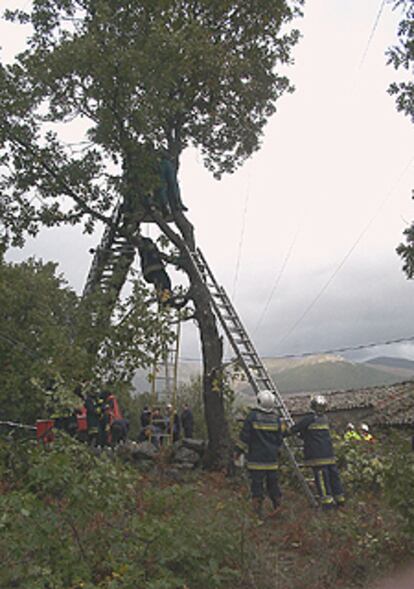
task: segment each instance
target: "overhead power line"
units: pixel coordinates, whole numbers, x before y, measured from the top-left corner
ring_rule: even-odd
[[[335,278],[367,232],[385,204],[393,194],[394,190],[413,163],[414,161],[414,156],[410,160],[406,165],[389,191],[379,205],[375,213],[365,226],[353,244],[342,259],[334,271],[320,290],[316,296],[306,308],[302,314],[284,336],[279,340],[279,344],[283,343],[292,333],[305,318],[322,296]]]
[[[252,333],[255,334],[260,326],[264,318],[281,280],[284,271],[289,260],[298,236],[299,232],[299,226],[293,238],[289,248],[283,262],[280,270],[276,278],[269,296],[257,323]]]
[[[298,358],[317,355],[338,353],[340,352],[355,351],[400,343],[414,342],[414,336],[404,337],[377,342],[373,342],[366,344],[362,344],[337,348],[299,353],[295,354],[290,354],[270,356],[261,356],[261,358],[283,359],[294,358]],[[179,359],[186,362],[196,362],[201,363],[201,358],[187,357],[182,356]]]
[[[386,0],[382,0],[377,14],[370,33],[367,43],[360,61],[358,68],[360,70],[362,67],[364,63],[370,47],[373,38],[379,23],[379,21],[386,3]]]
[[[235,272],[233,284],[232,295],[231,299],[234,301],[235,300],[236,290],[238,279],[240,267],[242,247],[243,245],[245,233],[248,205],[250,193],[250,179],[249,177],[245,200],[243,214],[242,224],[239,242]]]
[[[373,342],[371,343],[332,349],[309,352],[306,352],[298,354],[289,354],[278,356],[271,356],[271,358],[283,359],[286,358],[298,358],[316,355],[321,355],[337,353],[350,351],[354,351],[382,346],[392,345],[393,344],[409,342],[414,341],[414,336],[405,337],[389,340],[378,342]]]

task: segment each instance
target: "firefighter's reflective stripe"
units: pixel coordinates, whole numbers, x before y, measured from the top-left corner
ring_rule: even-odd
[[[331,457],[327,458],[316,458],[306,459],[304,463],[308,466],[324,466],[336,464],[336,458],[334,457]]]
[[[334,503],[334,499],[333,498],[327,491],[325,481],[324,474],[322,470],[318,470],[316,474],[318,481],[321,493],[321,504],[324,505],[329,505]]]
[[[257,430],[266,431],[279,431],[280,428],[278,424],[269,424],[257,422],[253,422],[252,425],[253,429]]]
[[[162,263],[160,262],[154,262],[156,263],[151,263],[146,266],[144,271],[143,273],[145,277],[146,277],[152,273],[155,272],[157,272],[164,269],[164,267]]]
[[[239,449],[243,452],[246,453],[248,449],[248,444],[243,442],[244,441],[239,440],[236,445],[238,449]]]
[[[322,424],[314,423],[308,426],[309,431],[310,430],[329,430],[330,429],[328,424]]]
[[[248,460],[247,465],[247,469],[250,470],[264,470],[269,471],[278,470],[278,463],[265,463],[249,462]]]

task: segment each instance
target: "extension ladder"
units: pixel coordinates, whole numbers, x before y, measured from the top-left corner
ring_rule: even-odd
[[[106,226],[100,243],[96,248],[93,260],[86,281],[82,296],[86,297],[90,294],[99,291],[106,295],[108,299],[109,307],[113,307],[124,284],[131,266],[135,257],[135,249],[133,245],[128,242],[127,238],[118,234],[118,228],[125,222],[125,217],[123,213],[121,204],[119,202],[113,211],[111,224]]]
[[[258,354],[224,288],[218,284],[199,247],[197,250],[189,253],[194,264],[209,293],[213,308],[232,347],[238,361],[245,373],[252,388],[256,395],[262,390],[269,390],[274,394],[276,401],[276,409],[284,421],[290,426],[295,424],[280,393]],[[295,444],[284,439],[284,445],[287,456],[295,474],[303,490],[311,505],[315,507],[319,504],[317,500],[301,470],[301,467],[295,456]]]
[[[151,374],[151,396],[153,404],[164,403],[168,403],[172,405],[172,421],[170,421],[170,431],[159,434],[159,438],[166,441],[166,443],[171,444],[173,440],[173,434],[174,416],[177,410],[177,399],[178,369],[181,329],[181,322],[180,311],[178,311],[176,320],[170,322],[176,324],[173,343],[165,346],[159,358],[155,356]],[[166,312],[171,313],[172,309]]]

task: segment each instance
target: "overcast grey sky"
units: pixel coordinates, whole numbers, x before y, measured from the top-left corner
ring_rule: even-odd
[[[378,0],[307,0],[304,10],[306,16],[295,23],[304,35],[294,53],[296,63],[286,71],[296,87],[296,92],[281,99],[277,111],[267,126],[261,150],[236,173],[216,182],[204,168],[198,154],[192,149],[184,154],[180,170],[180,181],[184,200],[196,229],[197,240],[219,281],[233,298],[240,316],[262,355],[271,356],[331,349],[414,336],[414,282],[405,278],[395,248],[402,239],[402,232],[414,216],[413,202],[410,198],[414,172],[413,128],[408,119],[396,111],[394,99],[385,92],[390,82],[402,77],[386,64],[385,50],[395,42],[399,15]],[[76,290],[81,291],[91,259],[87,249],[98,242],[99,236],[85,237],[77,229],[46,230],[35,240],[29,240],[24,250],[11,252],[8,259],[21,260],[33,255],[59,262],[61,271]],[[15,27],[2,23],[0,27],[2,53],[7,59],[23,40]],[[414,360],[414,345],[401,345],[368,349],[357,357],[400,354]],[[198,357],[198,346],[194,328],[185,329],[182,356]],[[2,0],[1,7],[14,7],[25,2]],[[154,236],[153,227],[146,230]]]

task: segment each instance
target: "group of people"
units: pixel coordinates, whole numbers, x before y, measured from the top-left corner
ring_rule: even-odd
[[[343,506],[345,502],[344,491],[337,465],[327,415],[326,417],[327,401],[321,394],[311,398],[310,405],[310,413],[289,428],[277,413],[274,394],[269,390],[259,392],[257,399],[258,405],[248,415],[244,421],[240,434],[239,453],[245,453],[251,484],[251,492],[254,510],[261,518],[265,493],[265,488],[275,510],[280,506],[281,492],[278,481],[279,453],[285,437],[298,434],[303,439],[304,464],[312,468],[316,487],[322,508],[328,510]]]
[[[129,423],[127,419],[124,419],[117,408],[116,396],[105,390],[100,392],[94,391],[90,391],[86,396],[84,406],[86,410],[86,416],[88,441],[91,445],[104,447],[111,444],[115,445],[120,442],[126,440],[129,428]]]
[[[170,403],[166,403],[164,413],[159,406],[150,407],[146,404],[141,413],[140,420],[141,430],[139,436],[138,441],[150,441],[154,446],[158,448],[163,445],[167,437],[174,442],[179,440],[182,432],[185,438],[193,438],[193,432],[194,422],[192,410],[188,404],[184,404],[180,416]]]
[[[357,427],[351,422],[347,424],[345,433],[344,434],[344,441],[349,442],[354,442],[352,441],[360,442],[360,441],[364,442],[375,443],[375,438],[371,433],[368,424],[362,423]]]

